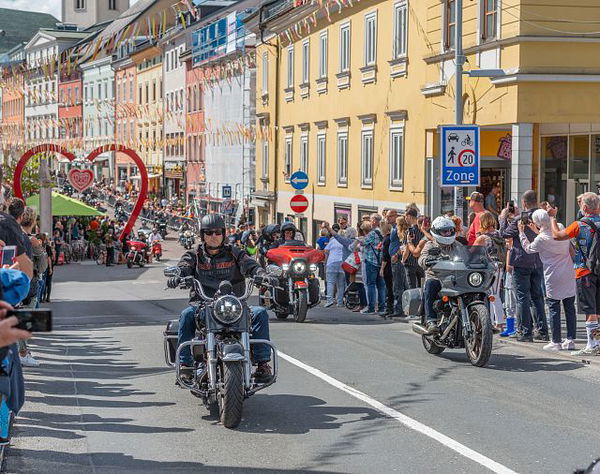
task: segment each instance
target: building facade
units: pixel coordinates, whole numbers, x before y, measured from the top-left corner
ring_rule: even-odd
[[[83,29],[87,28],[93,25],[118,18],[124,12],[129,9],[130,0],[62,0],[62,22],[70,24],[74,24]]]

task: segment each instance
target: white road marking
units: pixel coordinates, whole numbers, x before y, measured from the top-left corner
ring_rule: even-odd
[[[509,474],[516,474],[516,472],[505,466],[479,453],[451,438],[420,422],[396,410],[385,405],[362,392],[353,388],[315,368],[300,361],[282,352],[278,351],[278,355],[283,359],[313,375],[334,387],[369,405],[381,413],[401,423],[408,428],[418,432],[436,441],[463,456],[483,466],[496,473]]]

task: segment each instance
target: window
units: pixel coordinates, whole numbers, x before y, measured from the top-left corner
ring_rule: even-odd
[[[263,96],[268,94],[268,65],[269,67],[268,60],[268,53],[264,52],[262,56],[262,92]]]
[[[328,46],[328,35],[327,31],[323,31],[320,35],[319,40],[319,78],[325,78],[327,75]]]
[[[481,18],[482,22],[481,29],[481,36],[483,41],[488,41],[497,39],[498,0],[482,0],[482,5]]]
[[[373,130],[363,131],[361,135],[361,186],[372,186],[373,178]]]
[[[108,0],[108,9],[111,10],[116,10],[116,0]]]
[[[285,180],[288,183],[292,172],[293,158],[293,150],[292,146],[293,144],[292,137],[286,137],[285,142],[285,162],[284,164]]]
[[[305,172],[309,171],[308,170],[309,151],[308,148],[308,136],[304,134],[301,138],[300,153],[300,169]]]
[[[389,183],[391,188],[401,188],[403,184],[403,136],[404,134],[403,129],[398,127],[390,129],[389,170]]]
[[[156,95],[157,89],[157,85],[155,80],[152,85],[152,101],[155,102],[156,102],[157,94]]]
[[[325,184],[326,180],[326,136],[323,134],[319,134],[317,137],[317,180],[318,184],[323,185]]]
[[[76,86],[75,89],[75,98],[74,96],[75,102],[79,102],[80,101],[79,90],[79,86]]]
[[[149,103],[150,99],[149,88],[149,84],[147,81],[145,84],[145,103]]]
[[[445,0],[444,7],[444,21],[445,25],[444,32],[444,47],[446,50],[455,48],[456,20],[456,4],[455,0]]]
[[[350,67],[350,47],[351,43],[350,28],[350,23],[346,23],[340,27],[340,72],[344,72],[349,71]]]
[[[102,84],[100,83],[98,83],[98,100],[102,100]]]
[[[143,96],[143,92],[142,85],[139,86],[139,92],[138,90],[139,94],[138,103],[142,103]]]
[[[394,5],[394,33],[393,54],[393,58],[396,59],[406,56],[407,50],[407,41],[408,23],[407,19],[408,14],[408,10],[406,1],[402,1]]]
[[[80,10],[85,9],[85,0],[75,0],[75,8],[76,10]]]
[[[108,89],[108,81],[104,81],[104,98],[107,99],[109,98]]]
[[[131,78],[130,81],[130,91],[129,95],[130,97],[130,101],[133,102],[134,100],[134,85],[133,78]]]
[[[348,137],[347,132],[339,132],[337,138],[337,165],[338,185],[347,185],[348,181]]]
[[[289,46],[287,52],[287,87],[291,89],[294,85],[294,50],[293,46]]]
[[[377,16],[376,11],[365,16],[364,60],[365,66],[374,65],[376,62],[376,54],[377,32]]]
[[[310,79],[309,77],[310,61],[310,44],[308,40],[304,40],[302,47],[302,84],[308,84]]]
[[[268,139],[265,138],[263,141],[262,156],[262,177],[266,179],[267,177],[268,179],[269,167],[269,144]]]

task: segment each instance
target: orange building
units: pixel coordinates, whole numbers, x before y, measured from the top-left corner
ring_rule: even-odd
[[[116,99],[115,106],[115,143],[124,145],[135,150],[136,150],[136,113],[138,105],[136,97],[137,83],[136,72],[137,68],[129,56],[129,54],[125,54],[122,58],[117,59],[113,64],[113,68],[115,71],[115,95]],[[135,166],[127,155],[117,152],[115,155],[115,166],[117,181],[117,185],[121,182],[128,181],[128,178],[136,174]]]
[[[20,74],[13,75],[7,72],[4,77],[5,83],[2,95],[2,125],[1,129],[2,135],[2,146],[4,150],[20,147],[24,145],[24,95],[23,91],[24,85],[24,76]]]
[[[59,83],[59,96],[58,117],[60,126],[59,133],[60,140],[68,141],[72,140],[76,141],[83,136],[82,122],[83,118],[82,91],[82,79],[81,72],[77,70],[68,75],[66,74],[60,76]]]

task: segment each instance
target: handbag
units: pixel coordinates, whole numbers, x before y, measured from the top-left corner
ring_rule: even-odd
[[[361,264],[361,259],[358,250],[356,250],[350,254],[342,264],[342,269],[347,273],[351,275],[356,274]]]

